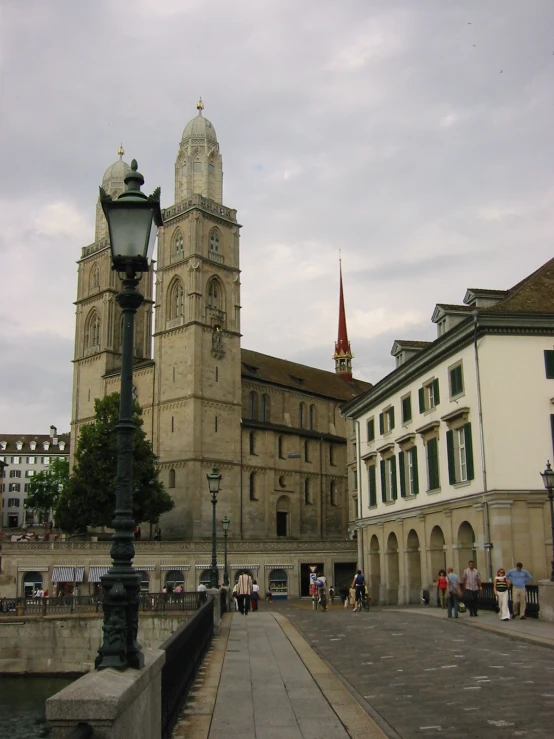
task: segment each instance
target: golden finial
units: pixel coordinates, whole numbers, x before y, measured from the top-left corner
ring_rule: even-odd
[[[201,115],[204,108],[204,105],[201,97],[200,97],[196,106],[198,111],[199,111],[199,115]]]
[[[122,158],[125,153],[122,143],[121,143],[117,153],[120,157],[121,160]]]

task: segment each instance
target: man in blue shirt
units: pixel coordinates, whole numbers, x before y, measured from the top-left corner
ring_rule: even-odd
[[[526,585],[532,580],[532,576],[528,571],[524,570],[521,562],[518,562],[515,569],[510,569],[506,574],[512,585],[512,595],[513,611],[512,618],[516,618],[516,610],[522,620],[525,620],[526,600]]]

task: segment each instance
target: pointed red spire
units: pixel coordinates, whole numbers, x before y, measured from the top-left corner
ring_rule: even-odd
[[[339,259],[340,284],[339,305],[338,337],[335,346],[335,352],[333,357],[335,361],[335,372],[348,381],[352,381],[352,365],[351,361],[353,357],[350,346],[347,333],[346,319],[344,303],[342,272],[342,263]]]

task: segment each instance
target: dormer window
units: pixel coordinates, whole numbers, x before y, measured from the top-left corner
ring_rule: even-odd
[[[5,441],[1,441],[0,444],[0,449],[3,451],[5,451],[7,446],[7,442]]]
[[[43,448],[44,450],[48,450],[50,445],[50,442],[48,441],[44,441],[43,444]]]
[[[30,448],[32,451],[36,450],[37,442],[33,440],[33,441],[30,442]]]
[[[16,444],[16,449],[19,451],[21,451],[23,446],[23,442],[21,441],[17,441]]]
[[[64,441],[60,441],[59,443],[59,447],[60,451],[64,451],[65,447],[65,443]]]

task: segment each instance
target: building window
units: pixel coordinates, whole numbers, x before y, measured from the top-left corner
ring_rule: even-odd
[[[20,492],[21,490],[21,484],[19,483],[9,483],[8,486],[8,492]]]
[[[439,462],[438,455],[438,438],[432,438],[427,441],[426,448],[427,464],[428,490],[436,490],[440,488]]]
[[[213,278],[208,284],[207,296],[207,305],[212,308],[219,309],[221,305],[221,300],[222,294],[221,287],[217,279]]]
[[[8,507],[17,508],[21,507],[20,506],[20,499],[18,498],[8,498],[8,504],[7,502]]]
[[[171,419],[171,432],[174,432],[174,416],[172,416]]]
[[[257,415],[257,394],[251,390],[248,395],[248,411],[247,409],[249,419],[255,420]]]
[[[284,459],[284,452],[283,437],[279,435],[278,440],[278,458],[280,459]]]
[[[379,419],[380,431],[381,435],[387,434],[393,430],[395,426],[395,415],[394,408],[395,407],[391,406],[379,414]]]
[[[250,455],[255,455],[255,436],[254,432],[250,432],[249,435],[249,451]]]
[[[176,478],[176,472],[173,468],[169,470],[169,474],[168,487],[171,488],[175,488]]]
[[[315,420],[315,405],[311,404],[309,408],[308,428],[311,430],[314,430],[316,421]]]
[[[19,441],[17,441],[16,444],[16,449],[19,451],[21,451],[23,446],[23,442]]]
[[[202,162],[199,161],[195,161],[193,164],[193,172],[196,173],[202,173],[203,169]]]
[[[11,459],[11,463],[14,464],[20,464],[21,462],[21,457],[19,456],[13,456]]]
[[[37,471],[33,470],[26,470],[25,475],[25,477],[29,478],[35,475]]]
[[[101,329],[100,319],[97,312],[93,310],[88,317],[85,329],[85,348],[92,348],[100,346],[100,327]]]
[[[218,417],[216,414],[214,421],[214,427],[216,434],[218,431]]]
[[[439,405],[440,400],[439,387],[439,379],[433,379],[418,390],[419,398],[419,409],[421,413],[431,410]]]
[[[177,232],[174,239],[174,253],[179,254],[183,253],[184,249],[184,242],[182,234],[179,230]]]
[[[337,485],[335,481],[331,481],[330,484],[330,505],[333,506],[337,506],[338,502]]]
[[[218,231],[215,229],[210,233],[209,245],[210,251],[214,252],[219,253],[220,243],[220,236]]]
[[[330,443],[329,450],[329,462],[331,466],[335,466],[336,462],[335,461],[335,453],[334,446]]]
[[[29,492],[29,483],[25,483],[27,484],[24,484],[24,492],[27,493]]]
[[[256,472],[251,472],[249,478],[249,497],[251,501],[257,501],[256,480]]]
[[[544,357],[546,377],[548,379],[554,379],[554,350],[544,350]]]
[[[218,382],[219,374],[219,369],[217,365],[215,368],[215,381]]]
[[[259,418],[260,421],[265,422],[269,421],[269,397],[267,394],[263,394],[260,399]]]
[[[304,504],[309,505],[313,504],[312,494],[311,489],[310,481],[307,477],[304,482]]]
[[[305,422],[306,422],[305,411],[305,404],[300,402],[299,407],[299,428],[304,428]]]
[[[449,370],[450,394],[451,397],[455,397],[463,394],[464,390],[463,375],[462,363],[459,363],[454,367]]]
[[[46,456],[43,456],[41,459],[43,465],[48,466],[50,463],[50,457]]]
[[[375,465],[368,466],[368,478],[369,500],[369,507],[373,507],[377,505],[377,498],[376,475],[376,469]]]
[[[402,424],[406,424],[412,420],[411,394],[409,394],[403,398],[402,398],[401,402],[402,420]]]
[[[472,447],[471,424],[467,423],[460,428],[448,431],[446,436],[447,440],[448,468],[449,472],[449,483],[453,484],[470,481],[474,478],[473,456]]]
[[[402,497],[410,496],[418,494],[419,490],[418,480],[417,447],[414,446],[406,452],[400,452],[399,457],[400,488]]]
[[[98,265],[94,265],[91,270],[90,277],[89,287],[90,291],[99,289],[100,285],[100,274]]]
[[[34,456],[30,456],[28,457],[27,458],[27,463],[32,465],[36,464],[36,457]]]
[[[395,455],[380,461],[382,502],[391,502],[397,499],[397,486],[396,463]]]
[[[353,490],[357,490],[358,486],[358,478],[357,469],[355,468],[351,470],[353,471],[352,472]]]
[[[309,463],[310,461],[310,457],[309,450],[310,452],[309,442],[310,441],[306,440],[304,442],[304,461]]]
[[[22,471],[20,470],[10,470],[9,473],[9,477],[12,478],[21,478],[22,474]]]
[[[367,441],[370,442],[374,441],[375,437],[375,423],[374,418],[372,418],[368,420],[367,425]]]
[[[184,289],[182,283],[179,279],[173,281],[170,287],[169,294],[169,319],[175,319],[184,316]]]

